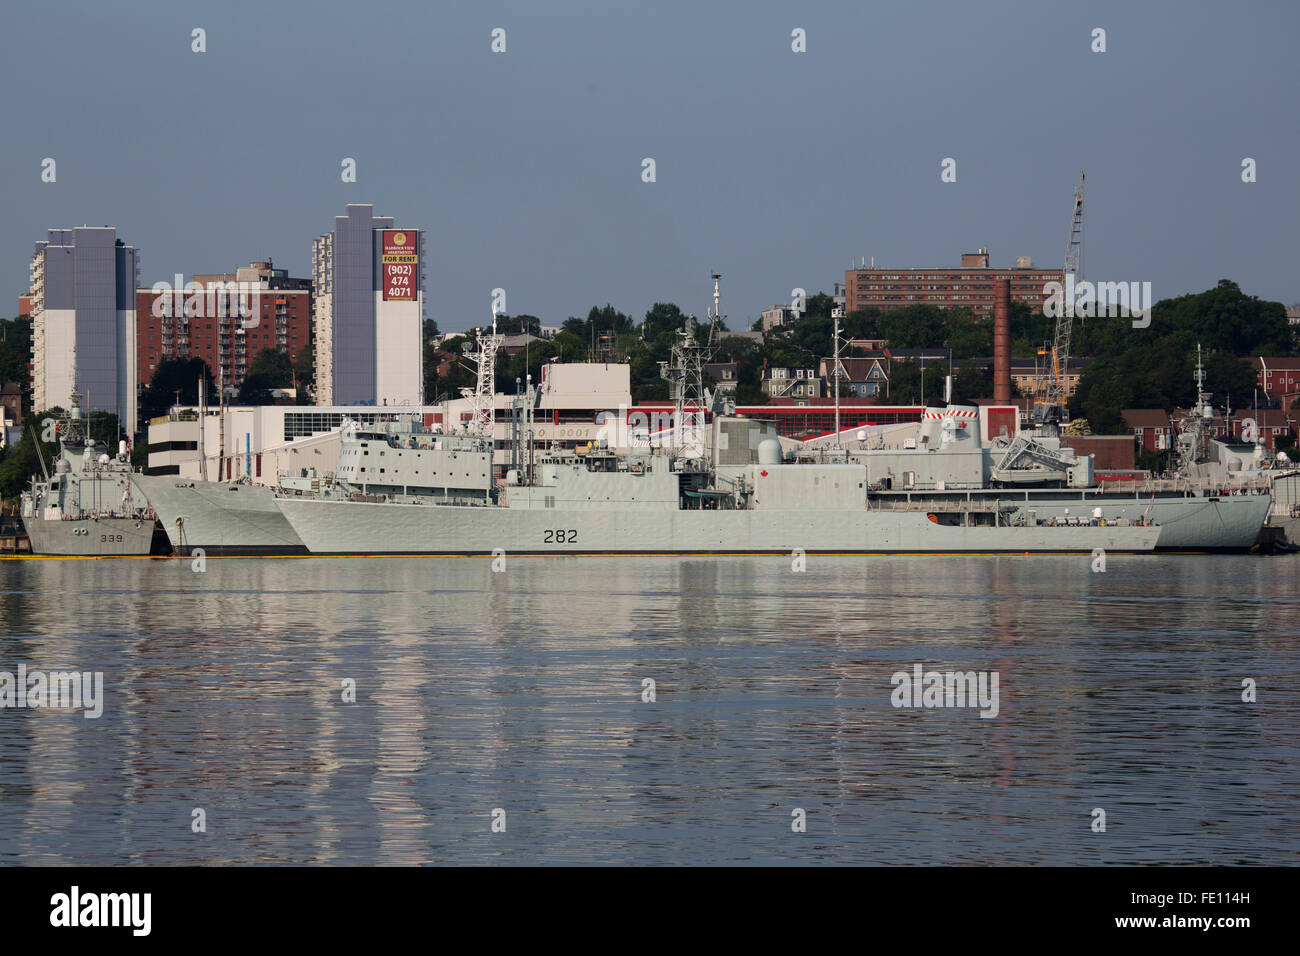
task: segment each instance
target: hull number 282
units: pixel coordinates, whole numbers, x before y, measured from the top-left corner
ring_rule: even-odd
[[[557,530],[544,530],[544,543],[565,543],[572,544],[577,542],[578,534],[577,529],[570,529],[568,530],[561,529]]]

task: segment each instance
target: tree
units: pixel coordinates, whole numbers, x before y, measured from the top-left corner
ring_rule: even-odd
[[[955,402],[974,404],[977,398],[991,397],[993,393],[992,368],[981,368],[972,360],[967,359],[961,362],[954,375],[952,396]],[[940,377],[946,370],[937,372]]]
[[[820,291],[816,294],[806,298],[803,314],[812,318],[830,319],[834,303],[833,297]]]
[[[273,376],[266,373],[259,372],[247,374],[240,386],[237,398],[238,404],[253,406],[269,405],[274,403],[273,389],[284,387],[276,382]]]
[[[265,348],[258,352],[248,367],[245,380],[249,377],[257,376],[266,380],[271,388],[284,388],[291,387],[294,379],[293,365],[287,353],[276,349]]]
[[[922,379],[920,367],[912,361],[892,362],[890,366],[887,403],[897,405],[911,405],[920,404]]]
[[[116,442],[121,438],[131,439],[131,434],[121,435],[119,431],[119,419],[117,414],[101,410],[91,410],[86,415],[86,423],[87,433],[93,441],[105,444],[115,453],[116,449]]]
[[[139,400],[140,415],[146,420],[165,414],[178,399],[181,404],[193,405],[198,403],[198,381],[201,375],[206,381],[207,394],[211,400],[216,401],[216,393],[211,370],[201,358],[167,359],[160,362],[148,387],[144,391]]]
[[[564,362],[577,362],[584,361],[587,353],[588,345],[585,340],[571,333],[560,332],[551,340],[560,350],[560,359]]]
[[[424,340],[429,341],[439,337],[439,328],[437,323],[434,319],[424,318],[422,323]]]
[[[537,316],[525,314],[513,317],[507,316],[497,316],[497,327],[498,333],[504,335],[527,334],[535,336],[541,336],[541,320]]]
[[[293,362],[293,373],[298,393],[299,404],[309,404],[309,393],[314,392],[315,367],[314,356],[314,341],[306,346],[300,348]]]
[[[1206,387],[1216,403],[1238,409],[1251,407],[1257,399],[1261,401],[1266,397],[1262,392],[1257,393],[1258,377],[1251,363],[1226,352],[1216,352],[1204,359]]]
[[[1195,399],[1194,369],[1198,344],[1202,347],[1207,369],[1207,387],[1220,405],[1229,398],[1237,408],[1252,400],[1255,375],[1238,356],[1288,354],[1292,343],[1283,304],[1245,295],[1234,282],[1222,279],[1214,289],[1158,302],[1152,307],[1149,326],[1134,329],[1131,318],[1095,318],[1076,329],[1077,353],[1098,356],[1097,360],[1083,370],[1075,396],[1069,401],[1072,414],[1085,414],[1098,434],[1122,432],[1122,409],[1148,407],[1168,409],[1187,406]]]
[[[514,356],[509,365],[509,382],[499,383],[499,388],[506,387],[512,388],[514,380],[519,378],[521,390],[527,388],[527,376],[532,374],[535,386],[540,378],[540,367],[561,353],[562,345],[551,341],[543,341],[531,342]]]
[[[656,302],[646,313],[638,330],[643,341],[652,342],[664,331],[674,332],[680,329],[686,317],[676,304]]]
[[[0,320],[0,385],[12,381],[20,384],[23,392],[23,407],[26,411],[30,408],[31,388],[28,376],[28,364],[31,359],[31,323],[28,318],[21,316],[12,320]]]
[[[40,441],[44,431],[43,422],[47,419],[60,420],[65,414],[62,408],[56,407],[31,415],[27,421],[20,440],[0,459],[0,498],[10,499],[18,497],[27,488],[32,477],[43,473],[37,451],[38,445],[48,470],[60,452],[57,440],[47,442]]]
[[[570,316],[563,324],[562,330],[574,334],[590,345],[594,335],[605,332],[612,332],[616,335],[634,330],[634,324],[631,318],[615,309],[609,304],[603,307],[592,307],[585,320]]]

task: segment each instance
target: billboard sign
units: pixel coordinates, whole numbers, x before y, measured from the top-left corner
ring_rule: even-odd
[[[417,292],[419,271],[418,234],[415,230],[383,230],[381,263],[383,271],[383,301],[396,300],[415,301]]]

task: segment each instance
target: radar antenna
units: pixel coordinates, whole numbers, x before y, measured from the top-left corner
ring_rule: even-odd
[[[674,444],[683,458],[701,458],[705,456],[704,428],[707,412],[712,410],[714,395],[704,386],[704,366],[710,361],[716,345],[717,333],[724,317],[720,313],[720,274],[711,274],[714,281],[714,306],[706,312],[711,321],[703,343],[697,339],[697,320],[693,314],[685,318],[671,351],[671,361],[660,364],[661,376],[670,383],[670,397],[674,403]]]

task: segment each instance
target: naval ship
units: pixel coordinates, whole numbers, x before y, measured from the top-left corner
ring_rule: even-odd
[[[772,423],[719,415],[711,424],[710,457],[646,447],[620,451],[596,447],[569,453],[533,453],[497,487],[492,478],[492,445],[483,436],[432,431],[415,418],[344,428],[338,473],[318,491],[278,491],[275,503],[311,554],[491,555],[495,552],[532,555],[838,553],[848,554],[1145,552],[1155,549],[1161,530],[1147,519],[1047,521],[1013,505],[979,500],[881,507],[869,495],[865,470],[858,462],[810,463],[787,461]]]
[[[133,472],[124,442],[120,442],[117,456],[109,457],[106,447],[88,438],[80,407],[81,395],[73,394],[69,411],[58,424],[59,453],[51,476],[41,455],[43,480],[34,478],[28,491],[22,493],[21,515],[34,555],[101,557],[108,556],[146,556],[153,551],[156,515],[144,498],[133,494]]]
[[[703,384],[702,365],[713,342],[697,343],[692,321],[685,324],[663,375],[672,383],[676,432],[669,447],[637,439],[624,450],[599,444],[572,451],[538,450],[530,437],[537,394],[532,387],[516,401],[511,466],[500,485],[494,479],[495,317],[491,336],[479,336],[473,359],[480,370],[475,390],[464,390],[473,410],[460,432],[427,427],[418,415],[367,425],[344,423],[337,472],[319,491],[278,491],[275,503],[311,554],[534,554],[995,553],[1140,552],[1154,550],[1161,529],[1147,517],[1056,522],[999,502],[975,499],[879,507],[869,494],[867,469],[855,461],[804,462],[787,459],[773,423],[721,413],[707,423],[705,412],[719,404]]]
[[[913,437],[903,437],[904,448],[872,448],[866,435],[841,454],[865,467],[870,499],[879,507],[914,508],[972,503],[1013,508],[1017,514],[1033,514],[1040,520],[1063,522],[1102,520],[1152,521],[1161,527],[1158,551],[1245,552],[1254,547],[1272,506],[1270,482],[1215,476],[1186,469],[1173,479],[1138,482],[1097,482],[1091,456],[1079,456],[1056,435],[1023,430],[1013,438],[983,434],[988,425],[974,406],[927,407]],[[834,449],[819,449],[803,455],[834,460]]]
[[[200,550],[207,556],[295,556],[307,554],[307,550],[277,507],[273,488],[243,479],[212,481],[181,478],[175,475],[146,476],[136,474],[132,479],[140,492],[153,507],[176,555],[184,556]],[[304,479],[301,487],[311,488],[311,479]],[[296,479],[286,478],[281,480],[291,487]]]

